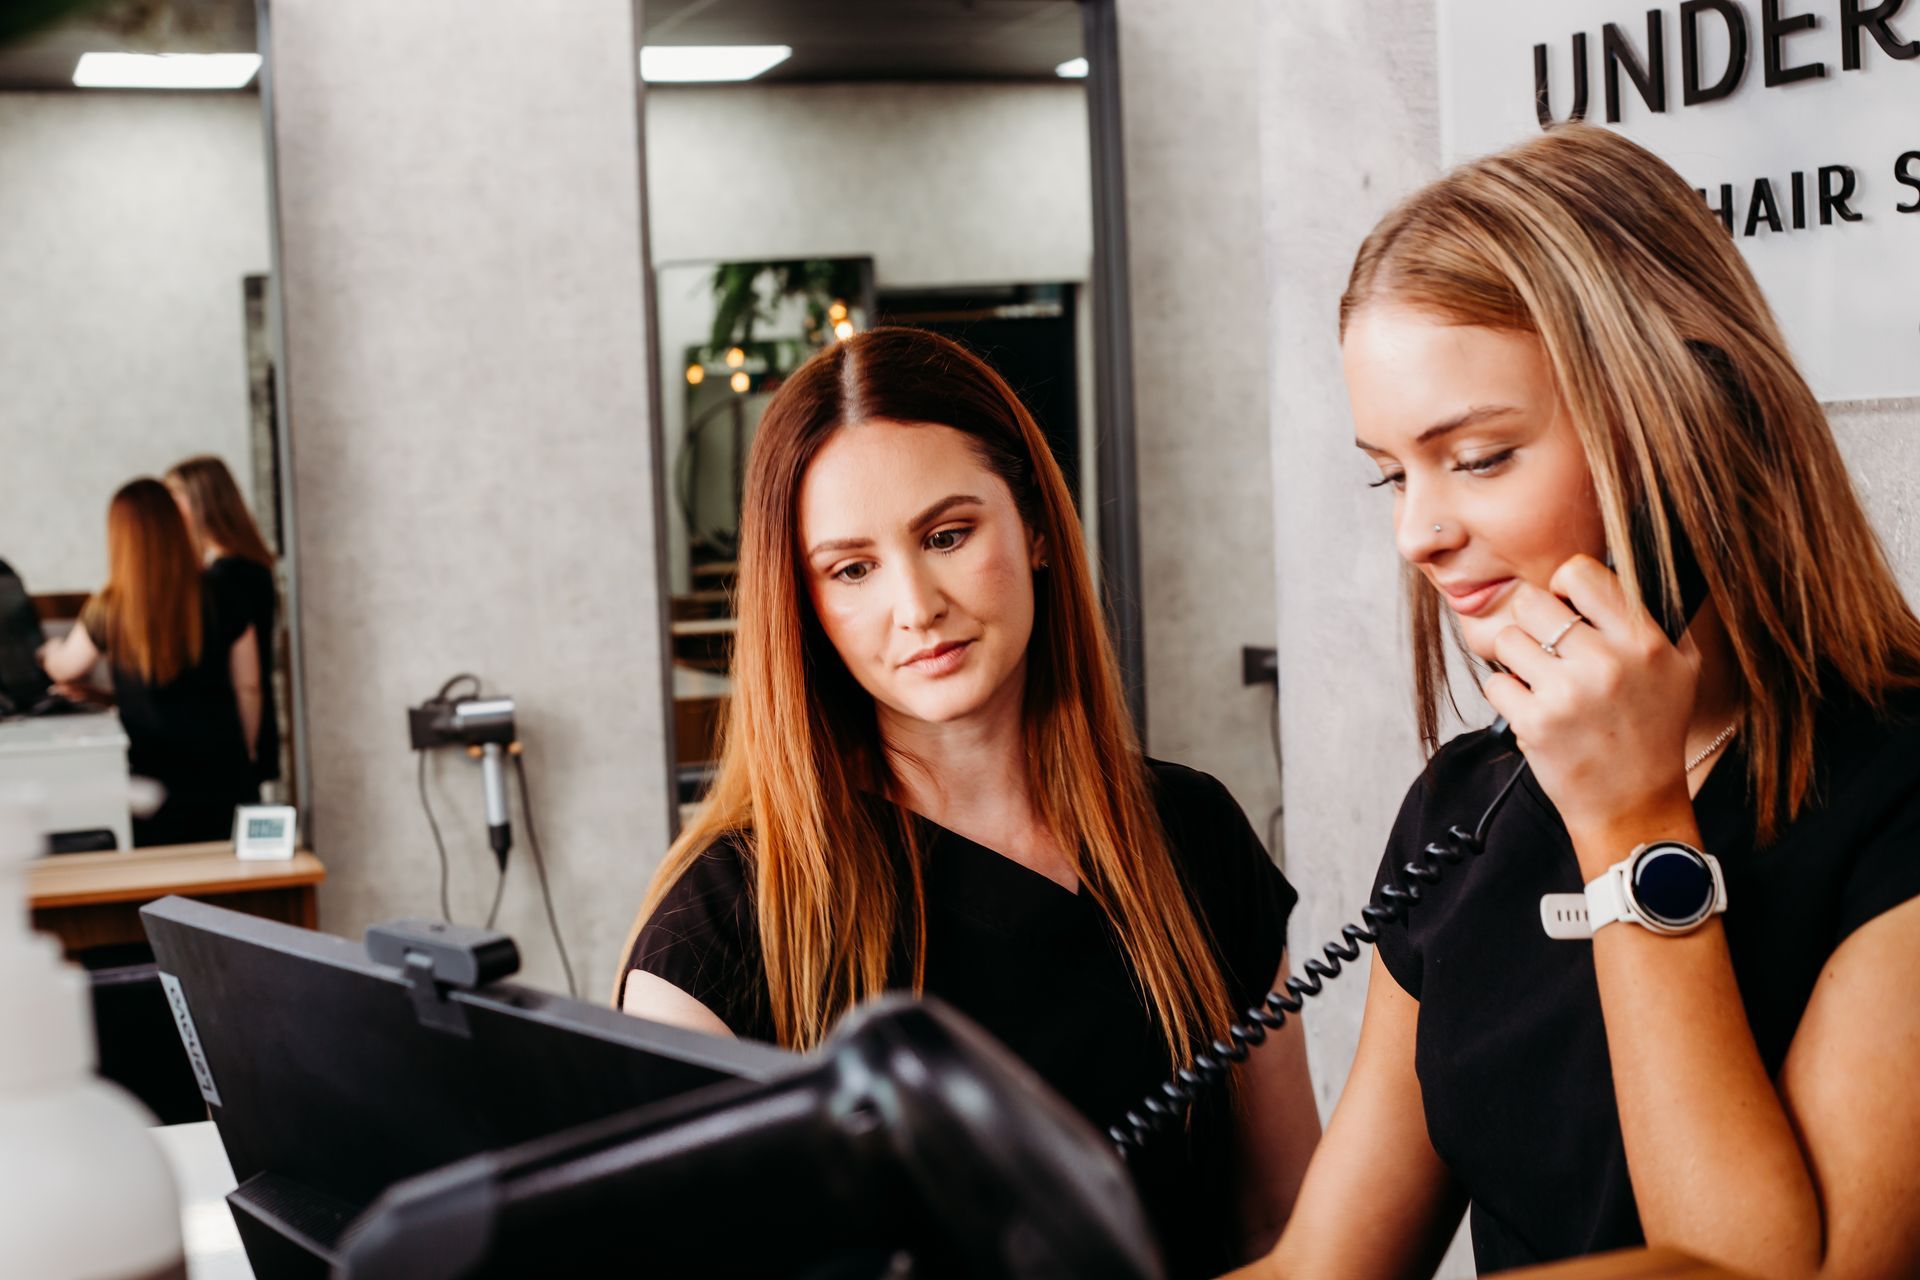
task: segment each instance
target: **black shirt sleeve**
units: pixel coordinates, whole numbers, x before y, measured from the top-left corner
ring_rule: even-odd
[[[1224,785],[1210,775],[1180,766],[1151,762],[1160,812],[1176,863],[1183,872],[1218,953],[1237,1010],[1258,1000],[1270,989],[1287,942],[1287,921],[1299,895],[1265,850],[1244,812]]]
[[[1426,819],[1428,779],[1424,771],[1408,790],[1387,842],[1369,899],[1378,903],[1381,891],[1387,884],[1401,885],[1400,866],[1412,859],[1429,824]],[[1406,993],[1418,1001],[1421,993],[1422,967],[1421,955],[1403,922],[1378,925],[1376,949],[1387,970]]]
[[[701,1002],[738,1036],[765,1041],[774,1040],[748,865],[738,836],[730,836],[709,847],[689,865],[642,927],[627,960],[626,969],[640,969],[664,979]]]
[[[255,621],[257,609],[257,589],[248,571],[260,568],[237,557],[223,557],[204,570],[202,577],[203,589],[210,594],[212,618],[219,647],[223,652],[231,647]]]
[[[1378,903],[1382,889],[1390,883],[1405,891],[1408,886],[1402,867],[1420,857],[1427,843],[1443,836],[1452,824],[1473,829],[1511,772],[1502,772],[1501,762],[1513,753],[1485,730],[1474,730],[1450,740],[1435,754],[1409,788],[1391,830],[1369,900]],[[1376,948],[1389,973],[1408,995],[1420,999],[1423,976],[1423,952],[1404,922],[1379,926]],[[1455,872],[1442,892],[1457,891],[1461,877]],[[1422,886],[1422,894],[1430,898],[1436,892],[1431,886]]]
[[[1920,725],[1905,724],[1895,727],[1864,772],[1863,784],[1854,790],[1864,797],[1880,797],[1884,807],[1872,822],[1870,836],[1856,855],[1842,888],[1836,947],[1855,930],[1883,913],[1920,896]]]

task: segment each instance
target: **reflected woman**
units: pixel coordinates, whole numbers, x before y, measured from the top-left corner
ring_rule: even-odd
[[[129,741],[128,762],[131,774],[156,780],[165,790],[165,800],[152,815],[133,819],[136,846],[220,840],[231,836],[234,806],[258,800],[258,788],[242,731],[242,707],[259,703],[261,690],[255,637],[246,620],[226,617],[203,585],[199,561],[173,498],[159,481],[142,477],[115,493],[108,511],[108,581],[86,604],[75,627],[42,651],[43,666],[54,681],[81,680],[104,655],[112,675],[117,710]]]
[[[1419,722],[1434,749],[1452,632],[1532,769],[1489,827],[1483,853],[1450,869],[1379,939],[1356,1060],[1278,1251],[1250,1276],[1400,1277],[1429,1273],[1468,1204],[1481,1273],[1651,1241],[1753,1277],[1920,1275],[1920,999],[1920,630],[1855,495],[1829,427],[1740,254],[1693,189],[1655,156],[1605,129],[1569,125],[1458,169],[1390,213],[1361,246],[1340,311],[1345,371],[1358,443],[1387,491],[1410,592]],[[1379,873],[1383,884],[1454,824],[1471,830],[1521,762],[1512,744],[1481,729],[1448,741],[1409,792]],[[1709,595],[1676,646],[1641,601],[1679,598],[1669,547],[1635,547],[1638,510],[1698,551]],[[1584,888],[1589,937],[1548,936],[1542,898]]]
[[[260,782],[272,781],[280,777],[280,740],[273,680],[278,597],[273,558],[226,464],[216,456],[202,454],[179,463],[168,471],[163,479],[178,504],[204,571],[204,580],[226,618],[246,620],[255,638],[262,696],[252,707],[242,702],[243,728]]]
[[[1204,773],[1145,759],[1134,739],[1066,484],[1037,426],[1004,381],[954,342],[916,330],[876,329],[822,351],[782,385],[757,431],[744,493],[734,688],[717,780],[700,816],[671,849],[637,918],[618,998],[629,1013],[806,1049],[858,1000],[895,987],[939,995],[999,1037],[1103,1131],[1278,980],[1293,894],[1224,787]],[[1162,1143],[1136,1162],[1135,1176],[1175,1275],[1205,1275],[1264,1246],[1285,1218],[1318,1127],[1296,1026]]]

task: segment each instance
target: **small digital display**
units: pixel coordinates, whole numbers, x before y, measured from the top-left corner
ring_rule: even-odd
[[[285,819],[274,817],[252,817],[247,820],[245,836],[247,840],[272,840],[282,838],[286,828]]]

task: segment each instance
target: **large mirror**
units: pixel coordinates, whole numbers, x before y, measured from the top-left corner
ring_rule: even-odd
[[[1096,196],[1084,6],[1074,0],[837,0],[798,6],[767,0],[653,0],[645,8],[647,203],[664,460],[662,503],[667,515],[661,576],[671,615],[671,689],[680,803],[696,802],[711,768],[715,729],[728,696],[729,600],[742,468],[761,409],[782,378],[815,350],[869,324],[912,324],[965,342],[1009,380],[1046,433],[1077,497],[1097,559],[1108,553],[1099,526],[1103,424],[1097,375]]]
[[[224,839],[237,799],[297,802],[300,766],[289,658],[288,566],[274,372],[269,201],[254,0],[121,0],[108,4],[27,6],[37,16],[69,11],[0,46],[0,429],[9,480],[0,507],[0,712],[0,760],[6,780],[40,785],[57,851]],[[121,657],[149,647],[132,608],[89,614],[102,656],[85,671],[65,670],[54,658],[108,582],[159,581],[186,534],[201,600],[217,602],[195,659],[154,659],[174,676],[130,683]],[[177,520],[145,489],[117,503],[110,537],[109,503],[141,477],[162,483]],[[234,651],[251,632],[252,703]],[[234,762],[228,717],[239,720],[244,759]],[[219,797],[192,795],[213,772],[222,774]],[[168,771],[185,758],[195,769],[177,778]],[[170,610],[156,585],[151,608]]]

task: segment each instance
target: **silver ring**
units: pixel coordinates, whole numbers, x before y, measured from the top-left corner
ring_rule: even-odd
[[[1556,646],[1582,618],[1577,615],[1570,619],[1549,639],[1541,644],[1541,649],[1549,656],[1558,657]]]

